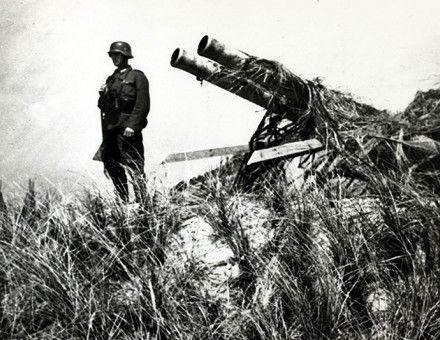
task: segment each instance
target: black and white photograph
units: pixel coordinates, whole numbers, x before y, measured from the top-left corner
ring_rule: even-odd
[[[440,340],[440,1],[429,0],[1,0],[0,13],[0,339],[27,340],[294,340]]]

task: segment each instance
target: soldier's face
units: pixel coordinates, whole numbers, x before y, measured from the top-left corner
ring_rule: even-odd
[[[114,65],[117,67],[123,65],[125,59],[123,55],[120,53],[111,53],[110,56],[112,60]]]

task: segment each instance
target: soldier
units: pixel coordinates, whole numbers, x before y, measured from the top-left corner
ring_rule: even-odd
[[[144,149],[142,139],[142,130],[147,124],[147,117],[150,108],[149,83],[143,72],[132,68],[128,63],[129,59],[133,58],[130,45],[126,42],[118,41],[111,44],[108,53],[116,69],[112,75],[108,77],[104,85],[100,88],[98,104],[102,115],[102,126],[103,142],[94,159],[104,162],[104,171],[111,179],[119,196],[123,201],[128,202],[128,186],[127,173],[131,176],[137,202],[142,196],[141,190],[144,177]]]

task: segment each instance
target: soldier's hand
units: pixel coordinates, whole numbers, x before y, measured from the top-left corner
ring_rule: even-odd
[[[102,84],[99,90],[100,93],[106,93],[107,89],[107,84],[103,84],[103,86]]]
[[[132,137],[134,134],[134,130],[128,127],[126,127],[123,133],[123,136],[126,137]]]

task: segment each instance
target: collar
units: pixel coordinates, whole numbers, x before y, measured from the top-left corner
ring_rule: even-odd
[[[132,68],[133,67],[129,66],[125,68],[120,70],[116,69],[115,70],[113,75],[118,78],[121,79],[125,77],[127,73],[127,71],[131,70]]]
[[[131,66],[127,66],[126,68],[120,70],[116,69],[115,72],[121,74],[125,73],[127,71],[132,69],[132,68]]]

